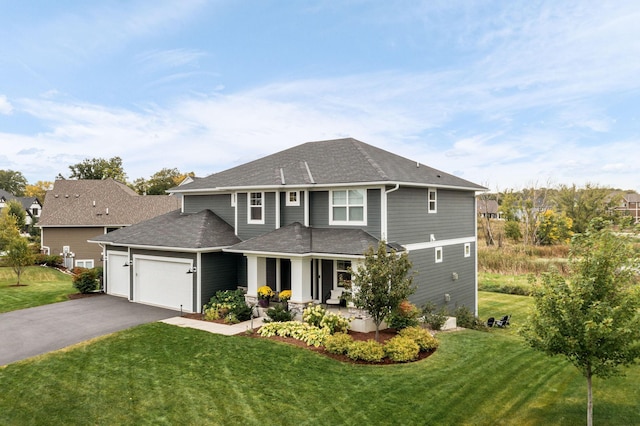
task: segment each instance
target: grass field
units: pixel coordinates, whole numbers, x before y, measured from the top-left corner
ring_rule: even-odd
[[[338,425],[372,424],[377,425],[576,425],[585,423],[586,386],[584,379],[561,358],[549,358],[526,347],[514,329],[526,316],[531,301],[527,297],[480,292],[480,313],[482,317],[511,313],[515,324],[509,329],[496,329],[486,332],[467,330],[440,334],[441,345],[434,355],[420,362],[388,366],[368,366],[344,364],[300,348],[276,342],[239,336],[228,337],[157,323],[137,327],[62,351],[10,365],[0,370],[0,425],[42,424],[87,424]],[[640,366],[628,370],[628,377],[594,381],[595,425],[640,425]]]
[[[21,286],[16,287],[16,276],[12,269],[8,267],[0,267],[0,313],[58,302],[67,300],[67,295],[73,293],[77,293],[77,290],[73,287],[71,277],[54,269],[36,266],[26,268],[21,277]]]

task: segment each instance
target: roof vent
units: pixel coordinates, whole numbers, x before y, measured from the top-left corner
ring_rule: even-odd
[[[441,175],[439,174],[435,176],[439,177],[437,178],[441,178]]]
[[[65,194],[65,198],[69,198],[69,195],[67,194]]]
[[[106,209],[106,215],[110,214],[109,213],[109,209],[107,207]]]
[[[59,196],[59,194],[54,194],[54,198],[58,198]]]
[[[75,194],[75,198],[79,198],[79,194]]]
[[[420,164],[419,162],[416,162],[416,167],[419,168]]]

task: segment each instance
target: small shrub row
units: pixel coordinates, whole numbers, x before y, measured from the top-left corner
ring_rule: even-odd
[[[99,277],[102,271],[97,268],[90,269],[80,268],[74,269],[74,274],[72,279],[73,285],[80,293],[85,294],[90,293],[98,289],[99,283]]]
[[[328,328],[331,334],[342,332],[348,332],[350,320],[340,315],[329,312],[320,305],[310,305],[303,310],[302,318],[304,322],[319,328]]]
[[[57,255],[47,255],[39,253],[34,255],[34,265],[42,265],[50,267],[59,267],[63,265],[63,260],[61,256]]]
[[[412,303],[407,300],[405,300],[400,303],[398,307],[391,312],[387,317],[385,321],[390,328],[399,329],[403,329],[405,328],[419,325],[420,310]]]
[[[424,318],[424,322],[433,330],[441,330],[447,320],[448,316],[448,312],[445,306],[439,309],[437,307],[433,302],[429,301],[423,306],[422,311]]]
[[[320,328],[307,323],[296,321],[289,321],[287,322],[271,322],[264,325],[259,329],[258,333],[263,337],[270,337],[275,336],[286,337],[290,337],[304,342],[308,345],[317,347],[322,346],[325,340],[330,334],[329,330],[325,328]]]
[[[458,327],[460,327],[484,331],[488,330],[486,324],[477,317],[474,314],[467,306],[461,305],[456,308],[454,314],[456,318],[456,323]]]
[[[345,355],[354,360],[361,360],[369,362],[380,362],[386,357],[396,362],[406,362],[411,361],[417,358],[420,351],[430,351],[438,348],[438,341],[426,330],[417,326],[412,326],[401,330],[398,335],[389,340],[386,344],[382,344],[373,340],[363,341],[354,341],[350,335],[343,333],[339,333],[329,336],[325,339],[325,348],[329,353]]]

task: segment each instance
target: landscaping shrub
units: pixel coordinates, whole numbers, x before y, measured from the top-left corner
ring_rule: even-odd
[[[336,354],[346,354],[349,348],[354,342],[353,338],[349,334],[343,333],[336,333],[326,338],[324,344],[325,348],[329,353]]]
[[[58,255],[47,255],[38,253],[34,255],[34,264],[39,265],[44,265],[50,267],[59,267],[63,265],[62,257]]]
[[[327,312],[322,306],[318,305],[313,306],[311,303],[308,307],[303,310],[302,318],[304,322],[317,327],[320,327],[323,318]]]
[[[350,359],[357,360],[361,360],[369,362],[381,362],[385,355],[384,345],[374,340],[368,340],[366,341],[355,341],[350,345],[346,354]]]
[[[351,318],[346,318],[338,314],[326,312],[322,319],[320,323],[320,327],[328,329],[331,334],[338,333],[345,333],[348,331]]]
[[[289,337],[304,341],[308,345],[312,345],[316,347],[323,345],[326,338],[330,335],[329,330],[316,327],[307,323],[303,323],[298,321],[290,321],[288,322],[273,322],[265,324],[259,329],[258,334],[264,337],[270,337],[274,336]]]
[[[461,305],[456,308],[454,315],[456,318],[456,322],[458,327],[468,328],[469,329],[482,330],[486,331],[487,329],[486,324],[473,314],[473,313],[467,306]]]
[[[424,316],[424,320],[426,324],[428,324],[431,329],[436,330],[441,330],[447,319],[448,315],[446,308],[438,309],[436,305],[430,301],[423,306],[422,311]]]
[[[420,351],[419,345],[411,338],[398,335],[388,340],[384,346],[384,353],[392,360],[396,362],[406,362],[414,360],[417,358]]]
[[[408,327],[417,326],[419,323],[420,310],[412,303],[406,300],[401,302],[399,306],[391,312],[389,316],[384,320],[390,328],[398,329],[399,330]]]
[[[204,318],[210,320],[223,319],[227,322],[234,323],[245,321],[251,319],[252,313],[251,307],[246,304],[243,291],[239,290],[230,290],[218,291],[203,308]]]
[[[417,327],[409,327],[404,329],[399,332],[399,336],[409,338],[415,342],[419,347],[420,351],[430,351],[436,349],[439,345],[438,340],[427,330],[423,328],[415,326]]]
[[[281,305],[276,305],[272,308],[269,308],[266,312],[267,318],[263,319],[263,322],[283,322],[292,321],[294,318],[294,314],[283,306]]]
[[[81,293],[86,294],[96,290],[98,285],[97,274],[95,270],[91,269],[77,268],[79,269],[83,269],[73,276],[73,286]]]

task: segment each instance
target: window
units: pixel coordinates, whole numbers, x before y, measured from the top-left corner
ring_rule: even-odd
[[[437,211],[437,191],[434,189],[429,189],[428,192],[428,212],[431,213],[436,213]]]
[[[32,212],[33,216],[38,216],[39,214],[39,209],[37,208],[32,208]]]
[[[286,206],[299,206],[300,204],[299,195],[299,191],[288,191],[286,194]]]
[[[249,193],[248,214],[248,223],[255,224],[264,224],[264,193],[258,192]]]
[[[345,287],[345,283],[350,285],[352,277],[350,272],[348,271],[351,266],[351,261],[336,260],[336,281],[338,287]]]
[[[443,248],[441,247],[436,247],[435,250],[435,263],[441,263],[443,260]]]
[[[465,243],[464,248],[464,257],[470,257],[471,255],[471,247],[470,243]]]
[[[356,190],[335,190],[330,192],[330,224],[366,225],[365,217],[366,213],[365,205],[366,201],[366,195],[365,190],[358,189]]]
[[[82,268],[86,268],[90,269],[94,267],[94,261],[91,259],[87,260],[76,260],[75,265],[77,267]]]

